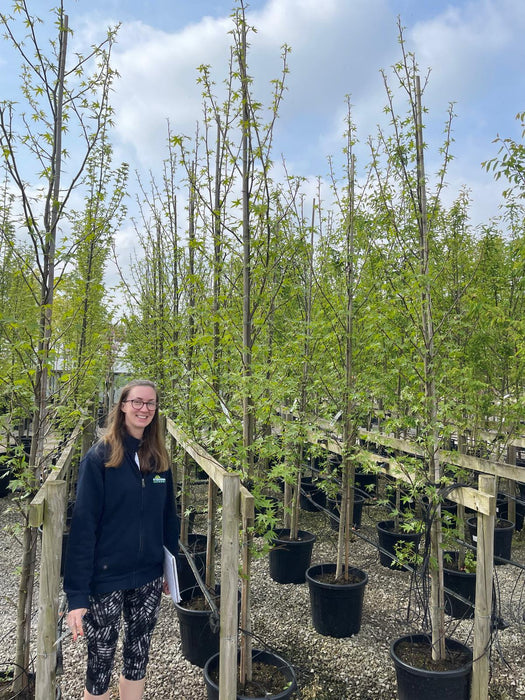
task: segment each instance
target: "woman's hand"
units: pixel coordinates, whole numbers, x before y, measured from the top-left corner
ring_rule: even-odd
[[[168,583],[166,579],[164,579],[163,582],[162,590],[165,595],[170,595],[170,592]]]
[[[88,609],[85,608],[80,608],[69,611],[66,621],[68,626],[72,633],[73,641],[76,641],[78,636],[84,636],[83,623],[83,618]]]

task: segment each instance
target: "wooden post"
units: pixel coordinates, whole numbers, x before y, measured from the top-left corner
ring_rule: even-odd
[[[180,540],[187,548],[188,544],[188,519],[186,516],[187,502],[188,498],[187,493],[187,489],[189,465],[189,456],[187,452],[184,451],[181,478],[180,509]]]
[[[234,700],[237,696],[237,647],[238,625],[238,587],[239,541],[240,481],[238,474],[225,473],[223,485],[222,542],[221,573],[220,654],[219,661],[219,700]]]
[[[488,700],[489,670],[489,651],[492,602],[495,512],[496,490],[496,477],[487,475],[480,475],[478,481],[478,491],[492,497],[491,514],[487,515],[479,511],[477,517],[477,548],[475,609],[474,620],[473,667],[472,675],[471,700]]]
[[[508,508],[507,519],[515,523],[516,523],[516,502],[515,498],[517,493],[517,486],[515,481],[509,479],[507,481],[510,498],[508,498]],[[511,465],[516,466],[517,451],[515,445],[508,445],[507,450],[507,463]]]
[[[90,448],[93,443],[95,436],[96,425],[94,420],[90,420],[90,421],[84,424],[82,435],[81,452],[81,458],[85,455]]]
[[[215,587],[215,526],[217,507],[217,494],[218,490],[217,486],[211,477],[208,480],[208,508],[207,531],[206,571],[206,585],[212,589]],[[222,517],[227,517],[225,512]]]
[[[251,615],[251,549],[253,542],[253,536],[252,532],[254,521],[254,510],[253,497],[251,494],[242,500],[241,516],[242,520],[242,557],[241,600],[241,632],[240,655],[240,678],[242,683],[252,679],[252,638]]]
[[[57,637],[57,629],[60,580],[60,569],[66,493],[66,483],[63,479],[47,482],[45,494],[39,589],[39,598],[37,632],[36,680],[35,700],[48,700],[55,697],[56,689],[56,649],[54,645]]]

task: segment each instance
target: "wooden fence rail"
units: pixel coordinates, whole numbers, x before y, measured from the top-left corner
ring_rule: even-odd
[[[494,529],[496,510],[497,480],[501,478],[512,482],[525,480],[525,469],[512,464],[479,458],[453,451],[439,450],[439,459],[446,464],[453,465],[479,473],[478,488],[457,486],[446,497],[457,503],[470,508],[477,512],[477,556],[474,619],[473,660],[471,691],[471,700],[489,700],[489,649],[491,629],[494,546]],[[313,444],[318,444],[341,456],[341,439],[334,431],[334,425],[328,421],[307,416],[310,426],[305,429],[306,439]],[[361,429],[358,436],[363,440],[410,455],[423,456],[422,448],[417,444],[373,431]],[[392,457],[369,453],[369,457],[376,462],[383,473],[412,484],[410,476],[400,461]],[[294,418],[293,414],[282,411],[280,416],[286,421]],[[511,441],[513,447],[523,447],[525,442],[521,439]]]
[[[220,648],[219,673],[219,700],[233,700],[237,697],[238,601],[239,575],[239,527],[242,519],[242,532],[247,533],[254,520],[254,497],[240,482],[239,476],[229,472],[201,446],[174,424],[171,419],[167,419],[167,432],[194,460],[200,466],[223,493],[222,516],[221,581]],[[248,543],[243,540],[241,588],[241,629],[248,632],[251,628],[250,617],[250,558],[248,554]],[[212,538],[208,537],[207,546],[209,551],[214,546]],[[207,561],[212,557],[207,556]]]
[[[62,451],[57,463],[52,469],[46,480],[33,499],[29,508],[29,526],[42,528],[42,537],[38,608],[35,700],[49,700],[56,697],[56,660],[57,652],[56,645],[58,612],[60,588],[60,569],[63,531],[69,475],[72,459],[83,436],[84,421],[80,421],[77,425]]]
[[[250,630],[250,571],[249,542],[243,541],[241,554],[239,548],[239,526],[242,521],[242,532],[248,532],[254,520],[254,497],[240,482],[239,476],[227,471],[208,452],[176,426],[172,419],[166,419],[166,430],[174,441],[191,456],[223,493],[222,530],[221,603],[219,700],[235,700],[237,692],[237,649],[238,645],[237,602],[239,579],[239,558],[242,553],[241,596],[241,628],[246,635]],[[80,444],[82,455],[90,447],[92,434],[81,420],[61,452],[59,460],[30,504],[29,523],[31,527],[42,527],[42,549],[41,554],[35,700],[48,700],[56,696],[56,641],[60,579],[61,546],[67,494],[72,488],[71,462]],[[443,451],[439,455],[444,462],[479,472],[478,488],[456,487],[448,498],[476,510],[478,519],[476,598],[474,624],[474,657],[471,700],[488,700],[489,651],[493,566],[493,543],[497,477],[515,481],[524,479],[525,470],[514,465]],[[325,420],[307,430],[307,440],[316,444],[321,442],[327,450],[341,454],[340,440],[333,433],[333,426]],[[421,454],[419,445],[368,431],[361,431],[361,437],[408,454]],[[381,471],[399,479],[410,481],[401,463],[393,458],[372,454],[373,459],[382,463]]]
[[[32,501],[29,510],[29,523],[31,527],[42,528],[42,538],[37,630],[36,676],[35,700],[49,700],[56,695],[56,646],[59,597],[61,585],[60,570],[63,531],[67,497],[74,488],[71,466],[73,456],[80,445],[82,455],[89,449],[93,435],[92,429],[81,421],[76,427],[63,449],[57,463]],[[222,531],[221,592],[220,660],[219,700],[234,700],[237,695],[237,668],[239,560],[239,525],[241,517],[246,528],[254,521],[254,499],[247,489],[240,485],[239,475],[228,472],[213,457],[175,425],[171,419],[166,420],[167,433],[196,461],[223,493]],[[245,630],[250,628],[249,593],[249,572],[245,565],[242,580],[242,626]],[[249,557],[243,557],[243,561],[249,562]]]

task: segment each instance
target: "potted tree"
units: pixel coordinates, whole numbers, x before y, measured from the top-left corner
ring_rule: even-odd
[[[448,639],[445,633],[441,504],[439,486],[443,483],[444,471],[439,456],[443,418],[439,379],[443,368],[435,316],[437,299],[433,265],[438,264],[438,223],[441,219],[439,197],[443,183],[444,167],[438,180],[437,189],[429,206],[424,161],[422,91],[420,78],[414,56],[406,52],[402,29],[399,24],[400,43],[403,53],[402,60],[394,66],[394,72],[409,99],[408,117],[399,116],[394,105],[394,95],[383,73],[388,102],[388,111],[394,130],[392,139],[379,131],[379,149],[371,145],[381,213],[385,226],[398,244],[384,249],[388,273],[384,286],[390,290],[387,298],[401,299],[400,309],[409,325],[397,330],[397,338],[406,351],[411,348],[413,360],[413,411],[418,414],[417,441],[421,448],[425,474],[419,475],[431,487],[426,490],[433,517],[427,519],[423,571],[430,579],[428,604],[430,629],[428,633],[406,636],[392,643],[391,654],[396,669],[399,698],[441,697],[447,693],[456,698],[468,698],[472,657],[471,651],[465,645]],[[381,153],[386,157],[387,175],[380,172]],[[448,138],[443,151],[446,167],[448,156]],[[440,320],[439,330],[443,330],[447,320],[445,314]],[[440,689],[430,690],[437,681],[441,684]]]
[[[340,378],[339,406],[342,430],[341,443],[341,481],[340,508],[337,555],[336,561],[311,566],[306,573],[309,589],[313,626],[319,633],[339,637],[350,636],[360,631],[364,594],[368,578],[365,572],[350,564],[350,544],[354,522],[355,484],[355,467],[359,452],[358,441],[358,428],[362,415],[367,411],[360,394],[360,387],[364,377],[357,366],[359,329],[367,291],[365,274],[370,250],[368,232],[356,201],[354,144],[355,138],[350,105],[348,101],[344,152],[346,156],[343,187],[340,193],[332,173],[333,188],[340,211],[340,226],[333,234],[335,238],[322,247],[329,253],[324,259],[325,271],[344,278],[344,292],[339,298],[339,307],[325,290],[319,297],[326,302],[326,309],[322,309],[332,321],[332,334],[340,339],[332,344],[341,351],[335,355],[335,372]],[[331,275],[319,276],[322,279]]]

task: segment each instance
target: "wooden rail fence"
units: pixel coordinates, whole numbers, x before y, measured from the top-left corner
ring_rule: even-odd
[[[491,627],[494,545],[494,528],[496,512],[497,478],[502,478],[512,482],[525,480],[525,469],[515,465],[466,455],[459,452],[439,450],[439,459],[444,463],[479,472],[477,488],[457,486],[446,497],[477,512],[476,590],[475,595],[472,679],[470,700],[489,700],[489,647]],[[306,427],[306,438],[310,443],[323,445],[328,451],[341,455],[341,440],[334,432],[334,425],[328,421],[310,416],[306,417],[311,427]],[[380,432],[361,429],[358,436],[362,439],[405,454],[422,456],[423,452],[420,446],[414,443],[382,434]],[[401,463],[392,457],[369,453],[373,461],[380,465],[381,472],[394,478],[412,483]],[[510,441],[510,447],[525,447],[523,438]],[[282,417],[289,420],[294,418],[293,414],[282,411]]]
[[[73,492],[76,479],[71,463],[76,451],[80,446],[82,456],[87,451],[93,439],[93,427],[80,422],[65,445],[57,462],[31,503],[29,510],[29,524],[42,530],[39,597],[38,604],[35,700],[50,700],[56,693],[57,630],[59,599],[61,587],[60,570],[62,543],[67,497]],[[211,455],[176,426],[172,419],[166,419],[167,434],[191,456],[222,492],[222,530],[219,695],[220,700],[235,700],[237,693],[238,606],[239,572],[239,535],[241,518],[246,532],[254,520],[254,498],[240,483],[239,475],[227,471]],[[243,571],[241,579],[241,625],[244,630],[250,630],[249,587],[249,557],[247,543],[243,543]],[[207,543],[209,553],[214,548],[214,539],[211,535]]]

